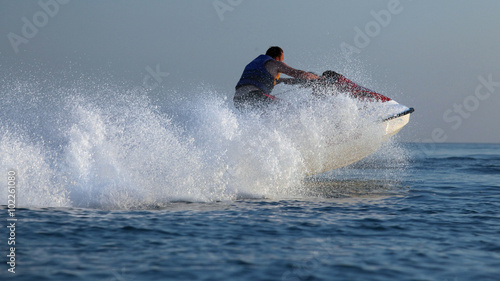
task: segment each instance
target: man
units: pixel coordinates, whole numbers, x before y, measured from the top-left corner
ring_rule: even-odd
[[[283,51],[280,47],[275,46],[269,48],[265,55],[260,55],[246,66],[240,79],[236,86],[236,92],[233,100],[236,108],[241,111],[252,109],[262,108],[278,99],[270,94],[282,73],[295,78],[303,80],[313,80],[321,78],[314,74],[292,68],[283,63],[284,56]]]

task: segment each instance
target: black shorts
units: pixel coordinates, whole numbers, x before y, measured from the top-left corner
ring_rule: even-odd
[[[234,97],[233,101],[236,108],[241,111],[244,111],[256,109],[263,109],[274,101],[272,98],[266,95],[261,91],[255,90],[257,91],[252,91],[243,96]]]

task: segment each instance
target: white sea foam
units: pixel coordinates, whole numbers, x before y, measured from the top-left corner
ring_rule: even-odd
[[[273,198],[294,197],[304,195],[302,179],[326,162],[326,150],[332,150],[332,143],[345,147],[353,138],[364,145],[378,147],[381,135],[372,117],[363,115],[362,104],[344,95],[340,95],[320,100],[312,98],[306,90],[296,90],[287,94],[288,105],[261,115],[254,113],[240,114],[218,93],[208,90],[200,90],[196,93],[185,93],[188,97],[166,111],[168,100],[153,103],[146,95],[128,93],[127,89],[108,84],[79,83],[71,87],[44,87],[32,82],[17,82],[3,85],[1,102],[6,109],[0,115],[0,171],[15,169],[18,174],[18,206],[31,207],[63,206],[109,208],[139,208],[160,207],[174,201],[194,201],[205,202],[231,200],[239,198]],[[6,181],[0,183],[0,188],[5,188]],[[339,157],[345,157],[339,150]]]

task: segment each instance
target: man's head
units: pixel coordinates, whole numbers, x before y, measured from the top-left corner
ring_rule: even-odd
[[[274,47],[270,47],[265,54],[273,58],[278,61],[283,61],[284,56],[283,55],[283,51],[280,47],[276,46],[272,46]]]

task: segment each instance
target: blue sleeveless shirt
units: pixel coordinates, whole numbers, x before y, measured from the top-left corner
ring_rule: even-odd
[[[240,79],[236,86],[236,90],[237,89],[242,86],[247,85],[253,85],[261,90],[266,94],[270,94],[275,84],[275,78],[266,70],[265,65],[269,60],[273,60],[273,58],[269,56],[265,55],[260,55],[246,66]]]

